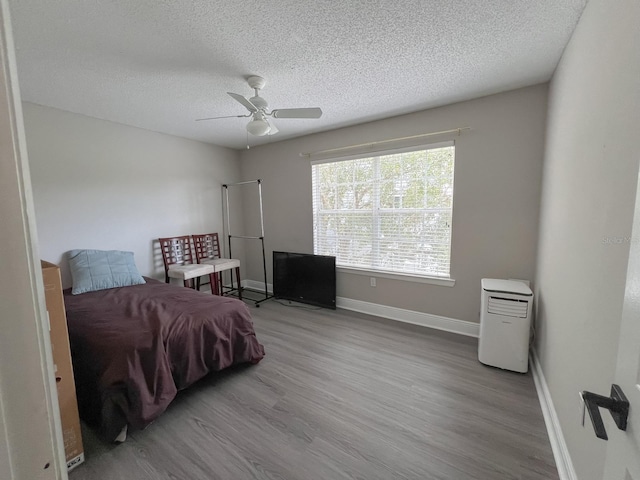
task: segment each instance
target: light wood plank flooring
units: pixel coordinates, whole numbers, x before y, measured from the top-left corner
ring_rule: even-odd
[[[408,479],[554,480],[558,477],[531,374],[523,375],[486,367],[477,361],[477,340],[344,311],[287,307],[270,300],[252,310],[257,334],[267,353],[260,365],[238,368],[207,378],[180,394],[164,415],[145,430],[131,433],[123,445],[102,444],[90,430],[84,430],[86,463],[70,473],[70,480],[133,479],[211,480],[278,479],[283,480],[344,479],[381,480]]]

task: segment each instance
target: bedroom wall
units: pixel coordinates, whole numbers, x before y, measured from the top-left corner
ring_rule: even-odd
[[[454,288],[378,277],[376,287],[371,287],[369,277],[338,272],[338,296],[473,322],[479,321],[481,277],[534,279],[547,95],[547,85],[543,84],[438,108],[276,143],[241,151],[242,179],[263,179],[265,234],[269,282],[271,278],[271,252],[275,250],[313,252],[311,182],[311,162],[298,154],[349,145],[469,126],[473,130],[450,138],[456,141],[455,183],[451,275],[456,281]],[[262,276],[262,261],[259,249],[247,249],[247,277],[259,281]],[[258,221],[254,213],[245,209],[245,221],[252,226]],[[432,140],[438,142],[449,138],[441,136]]]
[[[640,4],[635,0],[620,0],[614,9],[606,0],[590,0],[557,68],[551,83],[541,213],[537,277],[538,328],[536,349],[577,475],[582,480],[602,479],[606,442],[597,439],[589,423],[583,429],[578,420],[578,392],[584,390],[608,394],[614,375],[630,241],[639,240],[630,238],[638,172],[637,128],[640,109],[640,55],[640,36],[636,21],[640,16]]]
[[[162,258],[154,242],[158,237],[217,231],[222,234],[222,183],[237,181],[239,173],[238,153],[234,150],[110,122],[25,102],[23,103],[28,153],[31,170],[41,258],[61,265],[64,285],[71,286],[64,253],[74,248],[130,250],[134,252],[137,266],[143,275],[163,278]]]

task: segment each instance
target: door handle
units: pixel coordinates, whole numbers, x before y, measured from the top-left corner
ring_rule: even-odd
[[[621,388],[614,383],[611,388],[611,392],[610,397],[607,397],[583,390],[582,395],[597,437],[604,440],[608,440],[608,438],[599,409],[601,407],[609,410],[617,426],[621,430],[626,431],[629,407],[629,403]]]

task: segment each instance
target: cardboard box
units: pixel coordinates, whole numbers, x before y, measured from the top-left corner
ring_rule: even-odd
[[[84,461],[84,452],[82,440],[69,342],[59,266],[45,261],[41,261],[46,301],[49,318],[51,340],[61,418],[67,465],[69,471]]]

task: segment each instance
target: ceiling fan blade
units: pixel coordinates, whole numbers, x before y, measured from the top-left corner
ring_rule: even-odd
[[[273,122],[274,121],[269,121],[270,127],[271,127],[269,132],[268,133],[269,136],[277,134],[279,131]]]
[[[322,117],[322,112],[321,108],[314,107],[316,108],[304,108],[282,109],[277,109],[272,111],[271,114],[274,118],[285,118],[316,119]]]
[[[229,96],[230,96],[234,99],[240,103],[252,113],[258,112],[258,108],[252,103],[247,99],[241,95],[230,92],[227,92]]]
[[[246,115],[242,115],[222,116],[196,119],[195,121],[204,121],[217,119],[232,118],[245,118],[250,116],[252,115],[248,114]]]

